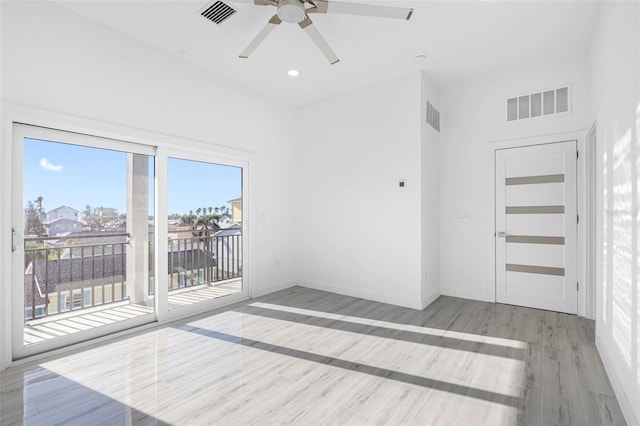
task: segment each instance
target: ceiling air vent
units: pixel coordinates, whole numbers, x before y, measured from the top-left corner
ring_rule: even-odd
[[[538,92],[514,97],[507,99],[507,121],[513,121],[552,115],[570,112],[570,86],[565,86],[546,90],[542,90]]]
[[[440,112],[427,100],[426,113],[426,122],[439,132],[440,130]]]
[[[230,17],[236,13],[237,11],[225,3],[221,1],[216,1],[208,7],[206,7],[199,12],[202,16],[211,21],[219,25],[225,21]]]

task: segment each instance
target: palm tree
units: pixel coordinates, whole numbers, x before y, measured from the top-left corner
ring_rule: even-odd
[[[213,210],[213,209],[210,205],[208,208],[209,215],[211,215]]]
[[[43,198],[42,196],[38,196],[35,201],[36,204],[39,217],[40,218],[42,218],[42,212],[43,208],[42,206]]]
[[[211,234],[215,233],[219,229],[212,216],[203,216],[199,218],[194,226],[194,230],[200,225],[202,225],[202,232],[200,236],[208,237]]]
[[[197,208],[199,209],[196,209],[196,215],[199,216],[200,216],[201,212],[201,208]]]

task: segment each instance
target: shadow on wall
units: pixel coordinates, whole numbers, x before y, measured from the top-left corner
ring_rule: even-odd
[[[639,243],[640,213],[639,207],[640,189],[638,183],[640,172],[640,103],[635,110],[635,128],[630,127],[612,144],[606,144],[603,160],[603,245],[602,296],[601,303],[603,327],[614,342],[626,365],[627,377],[636,389],[640,388],[639,352],[640,338],[638,333],[640,301],[638,290],[638,275],[640,271]]]

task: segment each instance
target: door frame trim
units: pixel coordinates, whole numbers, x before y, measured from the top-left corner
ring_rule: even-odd
[[[598,207],[602,205],[599,198],[602,193],[601,182],[602,173],[597,159],[602,157],[598,155],[598,141],[601,137],[597,119],[586,132],[585,141],[585,153],[584,157],[585,167],[585,188],[584,195],[586,216],[585,225],[585,257],[584,261],[586,292],[586,308],[585,317],[595,320],[597,316],[597,283],[601,281],[602,265],[601,261],[597,229],[603,229],[597,226],[601,216],[598,213]]]
[[[586,154],[587,150],[585,148],[587,130],[577,130],[568,132],[524,138],[492,141],[486,143],[486,185],[487,213],[486,236],[487,266],[487,279],[486,283],[487,301],[496,303],[496,271],[495,264],[496,260],[495,243],[495,203],[496,199],[495,188],[495,154],[497,150],[547,144],[577,140],[577,148],[580,153]],[[587,309],[587,294],[589,290],[586,275],[587,248],[585,244],[587,233],[586,220],[581,220],[578,225],[577,240],[577,257],[578,261],[577,270],[578,279],[581,284],[578,293],[578,316],[586,316],[592,312]],[[577,207],[578,215],[582,218],[587,218],[586,205],[586,155],[580,155],[577,164]]]

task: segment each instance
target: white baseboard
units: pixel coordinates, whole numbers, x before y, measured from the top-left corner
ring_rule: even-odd
[[[441,293],[439,292],[437,292],[433,294],[422,300],[422,305],[421,309],[423,310],[431,304],[440,297]]]
[[[355,297],[363,299],[405,307],[413,309],[422,310],[421,302],[418,300],[414,300],[392,297],[386,295],[344,287],[331,285],[327,285],[306,281],[299,281],[296,285],[312,289],[321,290],[342,295]]]
[[[251,297],[254,298],[263,296],[272,293],[290,288],[301,284],[297,281],[290,281],[287,282],[265,286],[261,286],[255,289],[252,289],[251,293]]]
[[[486,302],[494,302],[488,298],[486,292],[479,292],[463,290],[458,289],[454,288],[441,287],[441,294],[447,296],[455,297],[474,300]]]
[[[612,385],[615,395],[618,401],[625,419],[628,425],[640,426],[640,419],[634,409],[634,408],[639,406],[636,404],[632,404],[614,367],[606,345],[598,335],[596,338],[596,346],[601,358],[608,376]]]

